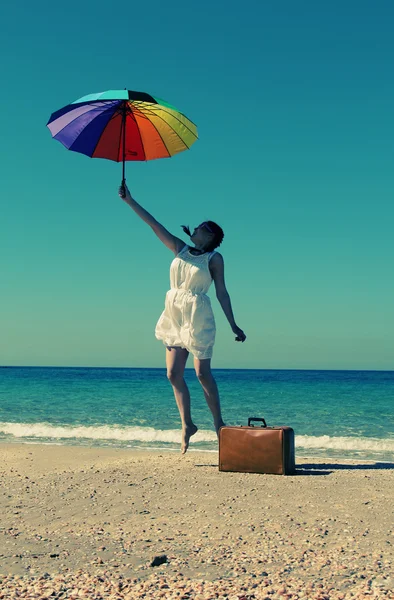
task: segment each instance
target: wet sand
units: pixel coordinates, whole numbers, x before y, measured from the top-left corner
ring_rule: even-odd
[[[35,598],[137,599],[176,598],[250,600],[285,598],[339,599],[358,598],[394,598],[394,567],[393,563],[394,523],[393,514],[394,464],[354,461],[297,459],[297,475],[288,477],[218,472],[218,453],[188,452],[185,456],[172,452],[149,452],[64,446],[1,444],[0,451],[0,599]],[[153,558],[164,555],[166,562],[152,567]]]

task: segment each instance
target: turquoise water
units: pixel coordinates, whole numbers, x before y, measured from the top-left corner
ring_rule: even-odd
[[[165,449],[179,450],[180,419],[169,383],[164,369],[82,368],[46,368],[4,367],[0,370],[0,442],[20,442],[94,446]],[[214,372],[220,390],[223,416],[228,425],[245,425],[249,416],[264,417],[269,425],[289,425],[295,429],[297,456],[354,458],[394,461],[394,372],[372,371],[218,370]],[[185,376],[191,391],[193,419],[200,429],[192,439],[191,450],[217,450],[217,442],[210,413],[194,371],[189,369]]]

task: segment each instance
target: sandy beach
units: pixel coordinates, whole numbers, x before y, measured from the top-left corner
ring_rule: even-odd
[[[150,452],[64,446],[2,444],[0,448],[0,496],[1,500],[0,547],[0,599],[38,598],[136,599],[140,598],[249,599],[296,598],[330,599],[365,598],[394,598],[393,546],[394,542],[393,500],[394,464],[298,458],[296,475],[288,477],[218,472],[218,453],[189,452],[184,456],[171,452]]]

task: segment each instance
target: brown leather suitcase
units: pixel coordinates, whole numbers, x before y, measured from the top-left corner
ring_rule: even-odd
[[[258,473],[289,475],[295,473],[295,457],[294,430],[290,427],[267,427],[265,420],[261,418],[248,418],[248,426],[223,426],[219,431],[219,471]],[[252,421],[263,422],[262,426],[251,426]]]

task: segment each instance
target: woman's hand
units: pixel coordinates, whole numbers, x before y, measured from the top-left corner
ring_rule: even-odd
[[[118,191],[119,197],[123,200],[128,203],[132,199],[131,196],[130,192],[126,184],[124,183],[125,184],[122,183]]]
[[[243,342],[246,340],[246,336],[242,329],[235,325],[232,329],[233,332],[236,336],[235,341],[242,342]]]

